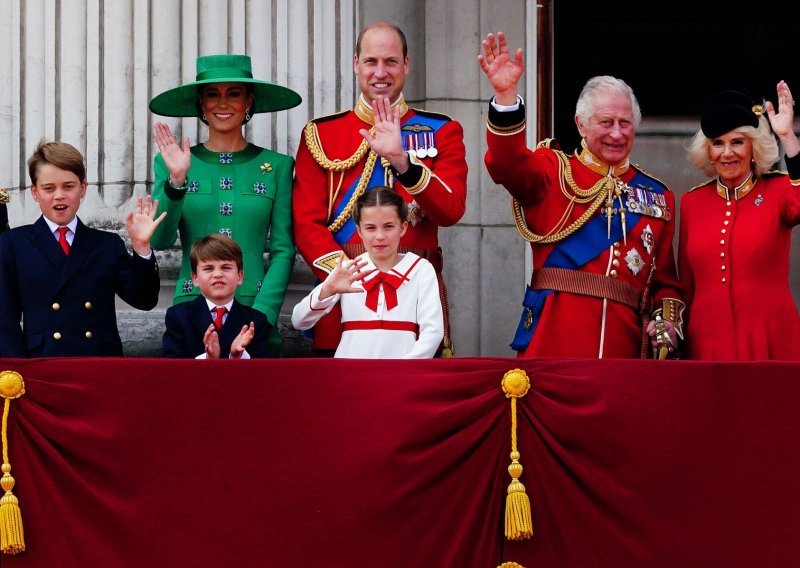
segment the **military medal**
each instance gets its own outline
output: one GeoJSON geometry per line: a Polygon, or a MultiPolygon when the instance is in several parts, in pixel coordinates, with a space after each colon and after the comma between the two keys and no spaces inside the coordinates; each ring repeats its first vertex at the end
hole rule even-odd
{"type": "MultiPolygon", "coordinates": [[[[428,153],[427,144],[424,139],[422,145],[419,144],[419,134],[415,135],[417,142],[417,158],[423,159],[427,157],[428,153]]],[[[423,133],[423,138],[426,138],[426,134],[423,133]]]]}
{"type": "Polygon", "coordinates": [[[406,138],[406,143],[407,151],[410,156],[415,157],[417,156],[417,152],[415,148],[414,149],[413,139],[414,139],[413,135],[407,135],[406,138]]]}
{"type": "Polygon", "coordinates": [[[438,154],[438,150],[435,146],[434,138],[434,134],[430,132],[429,136],[428,134],[430,143],[428,149],[428,156],[432,158],[436,156],[438,154]]]}

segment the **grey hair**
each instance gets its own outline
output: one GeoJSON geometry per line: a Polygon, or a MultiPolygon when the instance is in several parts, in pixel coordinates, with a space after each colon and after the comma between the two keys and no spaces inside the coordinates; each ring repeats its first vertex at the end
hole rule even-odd
{"type": "MultiPolygon", "coordinates": [[[[743,126],[735,128],[732,132],[738,132],[751,139],[753,150],[754,168],[756,176],[760,177],[774,166],[780,158],[779,148],[766,117],[762,115],[759,119],[759,124],[757,128],[750,126],[743,126]]],[[[696,134],[691,138],[687,145],[687,152],[689,160],[694,167],[701,170],[709,177],[716,177],[717,173],[715,167],[710,161],[710,149],[712,139],[707,138],[702,131],[698,130],[696,134]]]]}
{"type": "Polygon", "coordinates": [[[594,114],[596,96],[600,93],[610,91],[617,91],[623,93],[628,96],[631,102],[633,113],[633,121],[634,127],[638,127],[641,121],[641,110],[637,99],[631,87],[623,80],[607,75],[591,77],[584,86],[580,94],[576,105],[575,114],[582,123],[587,123],[590,117],[594,114]]]}

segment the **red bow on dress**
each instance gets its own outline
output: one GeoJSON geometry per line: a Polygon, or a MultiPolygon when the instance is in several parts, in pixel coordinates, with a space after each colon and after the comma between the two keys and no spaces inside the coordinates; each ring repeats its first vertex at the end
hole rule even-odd
{"type": "Polygon", "coordinates": [[[367,308],[377,312],[380,284],[384,284],[383,289],[387,307],[387,311],[392,309],[398,305],[397,294],[396,289],[403,283],[404,279],[400,276],[395,274],[378,271],[377,275],[367,281],[362,282],[363,286],[367,293],[365,304],[367,308]]]}

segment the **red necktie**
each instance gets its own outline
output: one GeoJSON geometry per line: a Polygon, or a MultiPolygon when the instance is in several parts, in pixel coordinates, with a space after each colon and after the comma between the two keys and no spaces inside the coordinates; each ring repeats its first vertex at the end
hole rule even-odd
{"type": "Polygon", "coordinates": [[[223,326],[223,316],[228,312],[227,308],[223,306],[224,307],[217,307],[211,310],[215,312],[214,323],[216,330],[221,330],[223,326]]]}
{"type": "Polygon", "coordinates": [[[57,231],[59,232],[59,239],[58,241],[61,247],[65,254],[68,255],[70,250],[70,245],[66,237],[69,228],[62,226],[63,227],[58,227],[57,231]]]}
{"type": "Polygon", "coordinates": [[[362,283],[367,293],[365,304],[371,310],[377,312],[380,283],[383,287],[387,310],[388,311],[392,309],[398,305],[397,294],[396,289],[402,284],[404,279],[400,276],[395,274],[382,272],[379,271],[377,275],[371,279],[362,283]]]}

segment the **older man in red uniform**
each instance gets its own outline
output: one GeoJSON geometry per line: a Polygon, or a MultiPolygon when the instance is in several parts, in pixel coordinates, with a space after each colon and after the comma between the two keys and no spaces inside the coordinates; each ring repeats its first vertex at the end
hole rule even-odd
{"type": "Polygon", "coordinates": [[[679,300],[673,246],[675,203],[674,196],[664,185],[629,162],[636,128],[642,116],[630,86],[610,75],[589,79],[578,100],[575,120],[582,138],[581,149],[568,156],[547,140],[532,151],[526,147],[524,106],[517,94],[517,84],[524,67],[521,49],[511,57],[504,35],[487,35],[479,61],[495,92],[489,111],[485,162],[493,180],[505,186],[514,199],[515,221],[522,236],[532,244],[534,272],[523,302],[523,311],[513,346],[521,356],[634,357],[646,356],[652,346],[660,359],[674,353],[681,330],[683,303],[679,300]]]}
{"type": "MultiPolygon", "coordinates": [[[[306,125],[296,159],[293,205],[296,246],[321,281],[333,268],[341,252],[352,258],[364,251],[352,218],[355,201],[364,192],[378,186],[391,186],[409,203],[410,225],[401,242],[400,250],[414,252],[432,262],[440,278],[440,290],[445,290],[441,276],[443,262],[438,241],[438,227],[456,224],[465,212],[467,168],[462,125],[446,116],[409,108],[404,100],[402,91],[409,68],[406,39],[401,30],[385,21],[367,26],[359,36],[354,57],[354,70],[361,94],[353,110],[315,119],[306,125]]],[[[340,336],[341,314],[336,309],[315,326],[313,347],[318,353],[336,350],[340,336]]],[[[442,299],[445,316],[445,349],[451,350],[446,295],[442,299]]]]}

